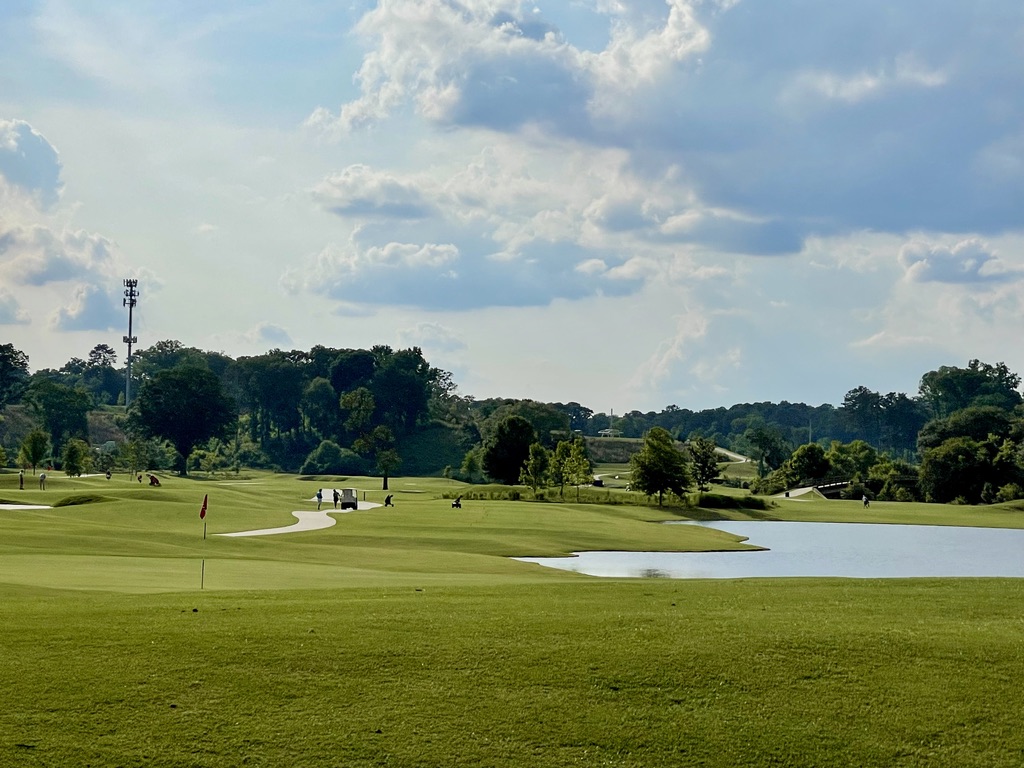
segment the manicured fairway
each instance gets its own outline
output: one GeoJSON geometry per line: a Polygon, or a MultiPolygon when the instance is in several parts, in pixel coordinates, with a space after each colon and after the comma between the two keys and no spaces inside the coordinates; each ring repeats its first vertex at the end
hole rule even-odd
{"type": "MultiPolygon", "coordinates": [[[[24,512],[0,511],[0,765],[51,766],[781,766],[1019,766],[1023,764],[1024,582],[1006,579],[889,581],[817,579],[723,581],[601,580],[510,561],[507,554],[549,554],[600,547],[680,549],[742,547],[734,538],[694,528],[650,524],[673,515],[645,507],[470,501],[459,512],[439,495],[457,487],[441,480],[395,480],[396,508],[344,514],[331,529],[245,539],[215,537],[216,532],[288,525],[325,481],[257,475],[247,484],[168,478],[160,489],[139,488],[123,479],[54,480],[50,490],[21,493],[50,503],[76,495],[104,495],[103,501],[24,512]],[[210,495],[206,541],[198,506],[210,495]]],[[[980,510],[935,507],[928,511],[950,523],[980,510]]],[[[853,505],[800,507],[808,514],[856,514],[853,505]]],[[[352,481],[373,501],[383,500],[376,480],[352,481]]],[[[9,476],[0,476],[0,501],[20,496],[9,476]]],[[[983,519],[1017,520],[1019,511],[987,510],[983,519]]],[[[792,505],[781,505],[763,516],[789,516],[792,505]]]]}

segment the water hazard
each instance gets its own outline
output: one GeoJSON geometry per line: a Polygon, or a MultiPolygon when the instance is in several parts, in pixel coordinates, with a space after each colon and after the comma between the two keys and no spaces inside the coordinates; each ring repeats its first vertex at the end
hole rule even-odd
{"type": "Polygon", "coordinates": [[[669,523],[700,525],[747,537],[749,544],[767,548],[760,551],[722,552],[632,552],[602,551],[578,553],[575,557],[515,559],[595,576],[614,577],[694,579],[698,578],[807,577],[892,578],[929,577],[1024,577],[1024,530],[960,527],[835,523],[717,521],[669,523]]]}

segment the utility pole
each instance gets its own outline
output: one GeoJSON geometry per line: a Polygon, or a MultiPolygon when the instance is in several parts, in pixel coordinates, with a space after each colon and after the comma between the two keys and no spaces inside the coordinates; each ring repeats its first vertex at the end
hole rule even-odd
{"type": "Polygon", "coordinates": [[[127,345],[128,349],[126,369],[125,407],[129,407],[131,400],[131,377],[132,355],[132,345],[137,343],[137,337],[132,335],[132,324],[133,310],[137,303],[138,294],[136,288],[138,283],[138,279],[126,279],[122,282],[125,287],[123,305],[129,308],[128,335],[123,336],[123,340],[127,345]]]}

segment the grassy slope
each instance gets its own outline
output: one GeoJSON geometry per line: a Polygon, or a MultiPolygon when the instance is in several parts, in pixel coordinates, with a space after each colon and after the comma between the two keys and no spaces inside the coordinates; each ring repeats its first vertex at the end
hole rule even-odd
{"type": "MultiPolygon", "coordinates": [[[[1024,762],[1024,735],[1016,725],[1024,699],[1024,633],[1020,617],[1024,586],[1019,580],[826,580],[655,581],[601,580],[510,561],[503,555],[553,553],[589,548],[721,548],[738,545],[733,538],[683,526],[656,526],[645,522],[672,516],[647,507],[473,501],[459,513],[438,496],[459,486],[444,480],[393,480],[397,507],[342,515],[330,530],[248,539],[203,538],[198,505],[210,493],[209,532],[289,525],[292,509],[311,509],[318,481],[257,474],[249,484],[169,478],[159,490],[115,480],[52,478],[48,492],[18,491],[16,475],[0,475],[0,499],[53,502],[73,494],[101,494],[107,501],[32,512],[0,512],[0,687],[7,694],[0,715],[0,765],[249,765],[544,766],[595,765],[1017,766],[1024,762]],[[201,559],[206,558],[207,589],[198,590],[201,559]]],[[[766,514],[787,519],[862,519],[1021,526],[1021,511],[948,507],[789,500],[766,514]]],[[[366,489],[369,500],[383,500],[377,480],[338,481],[366,489]]]]}

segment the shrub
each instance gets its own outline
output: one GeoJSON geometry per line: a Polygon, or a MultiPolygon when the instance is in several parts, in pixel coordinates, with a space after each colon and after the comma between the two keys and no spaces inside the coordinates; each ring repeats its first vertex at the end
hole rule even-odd
{"type": "Polygon", "coordinates": [[[324,440],[306,458],[300,469],[300,474],[305,475],[340,474],[356,475],[366,473],[366,461],[351,450],[342,448],[332,441],[324,440]]]}
{"type": "Polygon", "coordinates": [[[1001,487],[996,494],[996,502],[1008,502],[1024,498],[1024,490],[1016,483],[1010,483],[1001,487]]]}
{"type": "Polygon", "coordinates": [[[708,509],[746,509],[767,510],[774,506],[774,503],[762,498],[751,496],[737,497],[711,493],[699,493],[696,500],[696,506],[708,509]]]}

